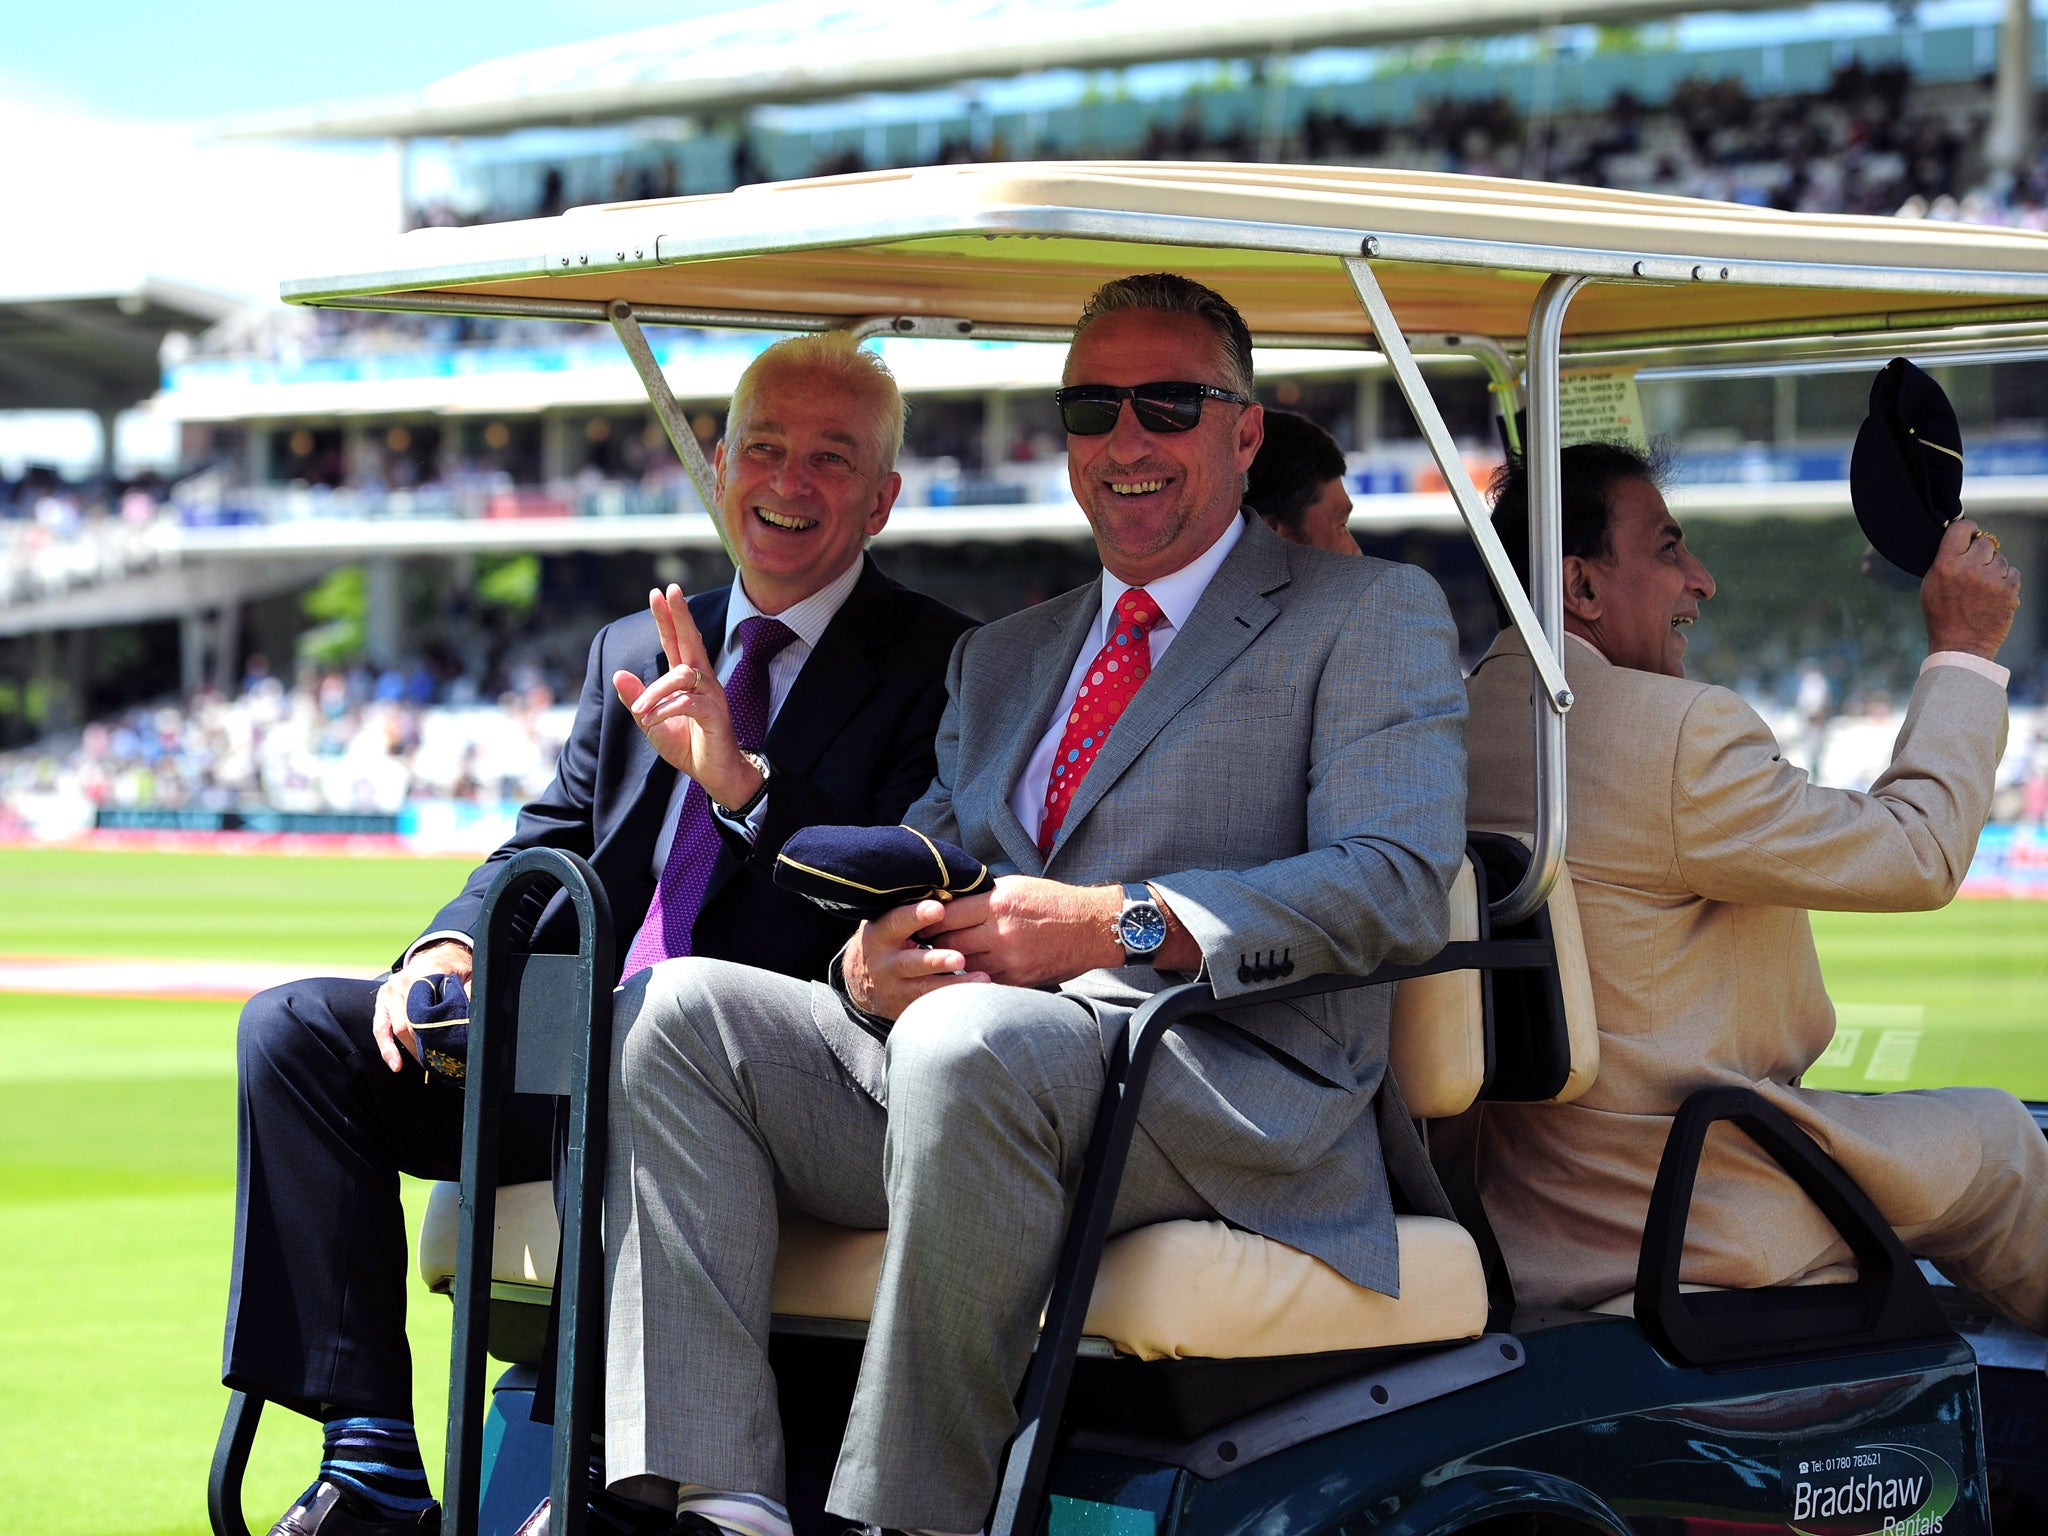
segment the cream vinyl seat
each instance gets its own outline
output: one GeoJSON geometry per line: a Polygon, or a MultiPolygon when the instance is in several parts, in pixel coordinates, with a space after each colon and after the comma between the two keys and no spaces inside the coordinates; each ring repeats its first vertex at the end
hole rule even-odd
{"type": "MultiPolygon", "coordinates": [[[[1168,1358],[1242,1359],[1388,1348],[1477,1337],[1486,1327],[1490,1297],[1478,1246],[1463,1226],[1437,1217],[1398,1216],[1400,1297],[1357,1287],[1320,1260],[1278,1242],[1214,1221],[1172,1221],[1126,1233],[1106,1244],[1084,1331],[1124,1354],[1148,1360],[1168,1358]]],[[[1459,1113],[1484,1091],[1490,1057],[1482,973],[1465,970],[1399,983],[1392,1019],[1391,1064],[1413,1114],[1431,1118],[1459,1113]]],[[[796,1212],[785,1212],[772,1295],[778,1326],[799,1330],[819,1322],[859,1325],[870,1319],[886,1233],[835,1227],[796,1212]]],[[[551,1187],[544,1182],[503,1187],[498,1195],[493,1267],[494,1299],[545,1303],[554,1282],[560,1240],[551,1187]]],[[[1582,1092],[1597,1070],[1596,1037],[1569,875],[1562,875],[1549,904],[1573,1060],[1559,1099],[1582,1092]]],[[[420,1236],[419,1265],[429,1289],[450,1292],[455,1272],[457,1185],[435,1186],[420,1236]]],[[[1481,938],[1481,882],[1470,854],[1452,890],[1452,940],[1481,938]]]]}

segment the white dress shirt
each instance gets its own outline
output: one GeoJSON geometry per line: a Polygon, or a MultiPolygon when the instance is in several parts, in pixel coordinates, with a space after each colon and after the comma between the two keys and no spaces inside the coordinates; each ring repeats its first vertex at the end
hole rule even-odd
{"type": "MultiPolygon", "coordinates": [[[[1010,797],[1010,806],[1028,834],[1037,841],[1044,814],[1046,788],[1066,723],[1088,668],[1111,632],[1116,603],[1131,587],[1104,568],[1100,578],[1101,600],[1096,619],[1075,660],[1061,698],[1010,797]]],[[[1147,634],[1153,671],[1196,606],[1212,577],[1243,534],[1244,522],[1242,515],[1232,518],[1215,542],[1188,564],[1170,574],[1145,584],[1144,589],[1158,606],[1162,617],[1147,634]]]]}

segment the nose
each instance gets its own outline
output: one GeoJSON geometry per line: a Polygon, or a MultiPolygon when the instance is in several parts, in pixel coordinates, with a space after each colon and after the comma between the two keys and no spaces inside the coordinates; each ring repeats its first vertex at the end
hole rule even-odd
{"type": "Polygon", "coordinates": [[[1110,444],[1135,441],[1150,442],[1151,434],[1138,420],[1133,400],[1126,398],[1119,402],[1117,419],[1108,438],[1110,444]]]}
{"type": "Polygon", "coordinates": [[[1687,566],[1687,590],[1702,601],[1713,598],[1717,584],[1706,566],[1688,550],[1686,554],[1687,566]]]}
{"type": "Polygon", "coordinates": [[[782,458],[774,465],[769,478],[770,487],[777,495],[790,496],[800,494],[808,485],[807,467],[799,455],[789,455],[782,458]]]}

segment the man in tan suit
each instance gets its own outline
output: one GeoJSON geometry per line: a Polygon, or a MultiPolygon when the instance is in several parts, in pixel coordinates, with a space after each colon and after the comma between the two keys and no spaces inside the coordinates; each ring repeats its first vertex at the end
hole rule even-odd
{"type": "MultiPolygon", "coordinates": [[[[2016,613],[2020,581],[1991,538],[1963,519],[1950,526],[1921,591],[1929,648],[1889,768],[1867,794],[1818,786],[1784,760],[1766,724],[1733,692],[1684,679],[1685,631],[1716,587],[1667,510],[1651,463],[1626,448],[1588,444],[1564,451],[1565,668],[1576,702],[1568,718],[1568,861],[1582,920],[1600,1033],[1600,1074],[1589,1092],[1571,1105],[1487,1105],[1459,1126],[1522,1304],[1588,1306],[1632,1287],[1648,1201],[1673,1112],[1695,1089],[1752,1086],[1806,1129],[1860,1184],[1911,1249],[2027,1327],[2048,1332],[2048,1147],[2023,1104],[1995,1089],[1953,1089],[1860,1096],[1799,1087],[1835,1030],[1807,910],[1905,911],[1939,908],[1955,895],[1984,822],[2006,731],[2005,670],[1992,660],[2016,613]]],[[[1755,1287],[1787,1281],[1849,1257],[1833,1228],[1748,1139],[1725,1127],[1710,1138],[1688,1227],[1684,1281],[1755,1287]]],[[[1530,665],[1518,636],[1503,632],[1469,679],[1470,823],[1511,832],[1531,826],[1530,665]]],[[[1514,464],[1497,481],[1495,524],[1527,582],[1526,477],[1514,464]]]]}

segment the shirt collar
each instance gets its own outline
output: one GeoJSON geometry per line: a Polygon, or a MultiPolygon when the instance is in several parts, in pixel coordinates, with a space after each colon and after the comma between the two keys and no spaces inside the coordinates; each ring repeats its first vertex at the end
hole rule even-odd
{"type": "MultiPolygon", "coordinates": [[[[1145,583],[1143,588],[1160,608],[1162,619],[1153,629],[1182,626],[1190,615],[1213,576],[1242,536],[1245,524],[1242,514],[1231,519],[1217,539],[1201,554],[1179,570],[1145,583]]],[[[1102,615],[1113,613],[1119,598],[1132,587],[1105,568],[1102,573],[1102,615]]]]}
{"type": "MultiPolygon", "coordinates": [[[[774,616],[789,628],[806,648],[814,648],[859,580],[866,560],[863,553],[838,577],[824,587],[774,616]]],[[[721,656],[731,649],[738,626],[748,618],[762,615],[746,594],[740,574],[736,572],[732,584],[721,656]]]]}

